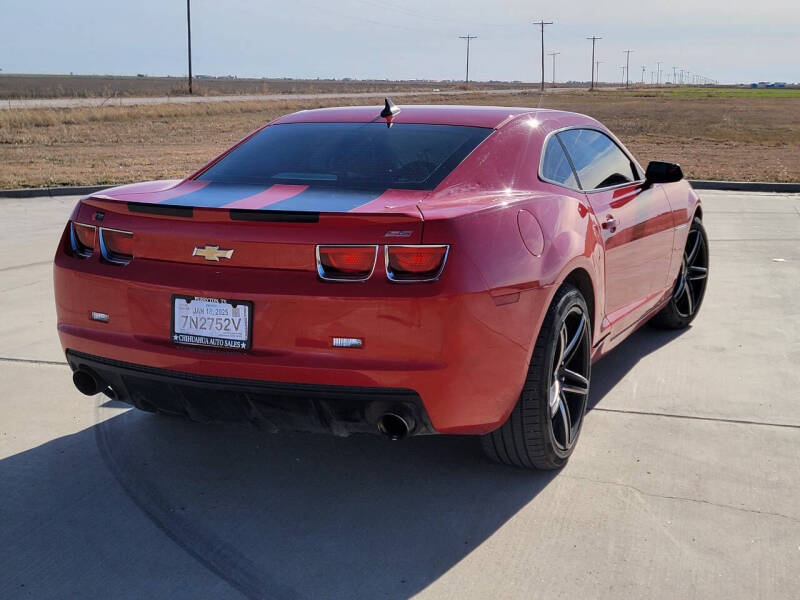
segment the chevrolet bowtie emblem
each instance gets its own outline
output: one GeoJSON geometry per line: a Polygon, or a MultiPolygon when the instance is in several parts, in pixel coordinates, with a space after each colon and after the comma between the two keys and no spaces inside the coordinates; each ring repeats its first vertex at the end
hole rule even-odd
{"type": "Polygon", "coordinates": [[[220,250],[218,246],[211,246],[207,245],[202,248],[195,247],[192,256],[199,256],[204,258],[205,260],[218,262],[222,258],[231,259],[234,249],[220,250]]]}

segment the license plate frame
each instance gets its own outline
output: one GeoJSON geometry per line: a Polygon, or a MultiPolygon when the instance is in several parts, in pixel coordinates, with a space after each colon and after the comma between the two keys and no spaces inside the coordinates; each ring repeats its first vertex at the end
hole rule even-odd
{"type": "Polygon", "coordinates": [[[176,345],[199,347],[208,349],[227,350],[240,352],[249,350],[252,346],[253,310],[253,301],[219,298],[181,294],[172,294],[170,302],[171,317],[170,332],[170,338],[176,345]],[[242,306],[246,307],[246,338],[241,340],[202,333],[191,333],[184,331],[176,331],[177,300],[183,300],[187,307],[191,307],[193,302],[202,302],[205,307],[216,305],[226,305],[231,307],[231,312],[236,308],[242,306]]]}

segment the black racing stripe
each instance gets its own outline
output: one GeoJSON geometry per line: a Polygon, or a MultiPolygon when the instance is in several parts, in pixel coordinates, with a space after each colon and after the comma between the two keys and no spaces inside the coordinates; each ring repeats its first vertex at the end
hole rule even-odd
{"type": "Polygon", "coordinates": [[[368,203],[383,194],[387,190],[347,190],[318,187],[310,187],[304,191],[292,197],[270,205],[265,210],[292,211],[333,212],[347,212],[368,203]]]}
{"type": "Polygon", "coordinates": [[[164,205],[218,208],[264,191],[270,186],[232,185],[213,182],[201,188],[163,202],[164,205]]]}
{"type": "Polygon", "coordinates": [[[128,211],[135,213],[142,213],[160,215],[193,218],[193,207],[174,206],[143,203],[127,202],[128,211]]]}
{"type": "Polygon", "coordinates": [[[230,209],[230,216],[231,220],[240,221],[277,222],[316,223],[319,221],[319,213],[307,211],[274,211],[267,209],[230,209]]]}

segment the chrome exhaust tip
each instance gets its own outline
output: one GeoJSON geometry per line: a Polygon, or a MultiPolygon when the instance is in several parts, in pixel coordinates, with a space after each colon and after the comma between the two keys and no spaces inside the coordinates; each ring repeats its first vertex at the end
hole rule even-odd
{"type": "Polygon", "coordinates": [[[399,414],[395,413],[386,413],[379,418],[377,425],[379,432],[391,440],[396,441],[407,437],[411,430],[413,423],[410,425],[406,418],[399,414]]]}

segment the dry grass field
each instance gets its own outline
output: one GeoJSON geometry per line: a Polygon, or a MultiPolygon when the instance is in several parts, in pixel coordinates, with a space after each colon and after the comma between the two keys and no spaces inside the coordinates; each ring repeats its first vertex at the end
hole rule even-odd
{"type": "MultiPolygon", "coordinates": [[[[107,106],[99,108],[0,110],[0,188],[83,184],[106,184],[185,176],[253,129],[279,115],[296,110],[325,106],[365,103],[361,98],[309,101],[229,102],[208,104],[136,106],[107,106]]],[[[414,97],[414,103],[437,103],[488,104],[566,109],[592,115],[608,125],[645,165],[651,158],[681,162],[689,178],[785,181],[800,181],[800,91],[796,90],[690,90],[659,90],[579,92],[540,95],[536,92],[502,95],[468,94],[455,99],[439,96],[414,97]]]]}
{"type": "MultiPolygon", "coordinates": [[[[173,96],[188,95],[187,78],[175,77],[100,76],[90,75],[44,75],[0,74],[0,99],[51,98],[75,98],[98,97],[107,98],[141,96],[173,96]]],[[[305,80],[293,79],[205,78],[201,76],[193,80],[193,94],[204,96],[266,94],[351,93],[356,92],[424,91],[435,89],[461,89],[466,87],[459,82],[387,81],[305,80]]],[[[535,84],[511,84],[503,83],[471,83],[469,87],[477,89],[496,87],[509,88],[537,87],[535,84]]]]}

